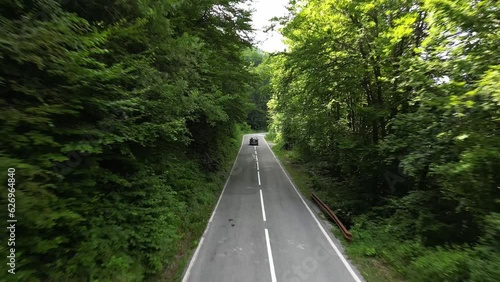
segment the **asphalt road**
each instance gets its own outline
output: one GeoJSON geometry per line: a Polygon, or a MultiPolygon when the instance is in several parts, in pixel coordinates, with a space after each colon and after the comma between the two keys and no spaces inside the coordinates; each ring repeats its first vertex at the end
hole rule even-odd
{"type": "Polygon", "coordinates": [[[344,258],[336,241],[320,219],[315,214],[313,207],[309,207],[292,183],[261,134],[259,138],[259,146],[248,146],[249,137],[257,135],[245,135],[238,155],[220,198],[197,248],[184,274],[183,282],[231,282],[286,281],[293,282],[306,281],[310,282],[335,281],[364,281],[358,271],[344,258]]]}

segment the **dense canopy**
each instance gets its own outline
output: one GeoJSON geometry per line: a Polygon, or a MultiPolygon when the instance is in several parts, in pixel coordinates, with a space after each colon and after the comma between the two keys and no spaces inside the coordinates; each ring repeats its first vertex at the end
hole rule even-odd
{"type": "MultiPolygon", "coordinates": [[[[244,123],[250,110],[251,72],[242,54],[250,47],[250,12],[241,9],[238,0],[166,1],[100,0],[78,1],[74,0],[0,1],[0,85],[0,129],[2,137],[0,152],[1,183],[7,183],[7,168],[16,168],[17,263],[15,275],[8,276],[9,281],[141,281],[164,270],[170,276],[189,255],[185,254],[181,261],[177,255],[190,249],[203,229],[231,160],[240,141],[236,140],[239,124],[244,123]]],[[[7,190],[2,188],[1,205],[7,207],[7,190]]],[[[3,255],[8,246],[3,243],[0,247],[3,255]]],[[[3,264],[1,276],[8,275],[3,264]]]]}
{"type": "Polygon", "coordinates": [[[289,45],[289,52],[273,57],[272,98],[269,104],[272,116],[272,132],[286,148],[293,148],[300,163],[306,163],[313,176],[313,188],[325,196],[361,238],[352,248],[353,252],[382,259],[411,281],[494,281],[499,275],[499,238],[500,128],[500,7],[497,1],[442,0],[406,1],[379,0],[310,0],[291,2],[289,19],[283,19],[283,33],[289,45]]]}

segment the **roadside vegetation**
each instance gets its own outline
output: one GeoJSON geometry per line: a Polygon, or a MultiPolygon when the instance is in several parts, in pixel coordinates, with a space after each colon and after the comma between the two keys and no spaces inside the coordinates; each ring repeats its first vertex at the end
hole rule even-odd
{"type": "Polygon", "coordinates": [[[270,136],[277,142],[276,149],[295,178],[306,172],[308,181],[297,181],[303,191],[313,190],[332,208],[353,233],[353,242],[346,245],[348,255],[357,262],[368,281],[398,280],[415,281],[496,281],[500,275],[500,174],[500,51],[500,7],[496,1],[437,0],[415,1],[378,1],[308,0],[291,2],[289,17],[281,19],[283,33],[289,46],[288,52],[271,56],[271,67],[270,136]],[[377,268],[386,270],[375,274],[377,268]]]}
{"type": "MultiPolygon", "coordinates": [[[[250,112],[256,108],[251,97],[258,78],[254,72],[255,64],[243,54],[256,52],[261,62],[260,53],[251,50],[249,13],[238,7],[239,1],[96,1],[51,0],[37,1],[1,1],[0,20],[0,133],[0,182],[7,183],[7,168],[15,168],[15,185],[17,230],[15,276],[8,273],[3,262],[0,281],[134,281],[179,279],[185,264],[205,227],[241,141],[241,132],[251,129],[246,124],[250,112]]],[[[7,208],[7,189],[1,189],[0,205],[7,208]]],[[[0,252],[5,259],[8,244],[1,244],[0,252]]],[[[1,212],[4,223],[8,213],[1,212]]]]}

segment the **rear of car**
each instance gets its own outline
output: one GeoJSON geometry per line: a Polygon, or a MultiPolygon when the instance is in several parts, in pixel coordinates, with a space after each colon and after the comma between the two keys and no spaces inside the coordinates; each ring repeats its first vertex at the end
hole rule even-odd
{"type": "Polygon", "coordinates": [[[258,145],[258,138],[252,137],[251,137],[249,141],[249,145],[253,145],[256,146],[258,145]]]}

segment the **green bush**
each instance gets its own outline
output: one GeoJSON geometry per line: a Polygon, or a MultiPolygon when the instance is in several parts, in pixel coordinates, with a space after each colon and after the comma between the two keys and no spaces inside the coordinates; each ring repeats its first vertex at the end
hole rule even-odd
{"type": "Polygon", "coordinates": [[[354,235],[354,239],[347,247],[348,256],[356,257],[376,258],[397,272],[408,281],[425,282],[431,277],[437,281],[495,281],[500,272],[500,263],[498,251],[482,244],[475,247],[461,247],[457,246],[449,248],[438,247],[434,248],[424,247],[422,243],[416,240],[403,240],[396,232],[401,228],[396,225],[406,225],[400,214],[393,217],[395,218],[383,219],[367,216],[355,217],[356,223],[351,230],[354,235]]]}
{"type": "Polygon", "coordinates": [[[441,248],[434,249],[429,249],[427,253],[417,259],[409,268],[407,272],[408,277],[413,281],[428,281],[430,276],[439,281],[466,281],[470,280],[469,252],[466,250],[448,250],[441,248]]]}
{"type": "Polygon", "coordinates": [[[493,282],[497,281],[500,276],[500,255],[497,250],[493,250],[488,248],[480,247],[475,249],[471,256],[470,266],[471,274],[470,272],[471,281],[484,282],[493,282]]]}

